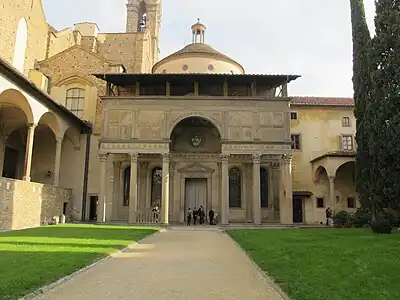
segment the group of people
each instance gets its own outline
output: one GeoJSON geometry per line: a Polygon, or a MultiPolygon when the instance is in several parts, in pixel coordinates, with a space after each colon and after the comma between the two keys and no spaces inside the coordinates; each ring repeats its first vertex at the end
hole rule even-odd
{"type": "MultiPolygon", "coordinates": [[[[189,208],[188,208],[186,217],[187,221],[187,225],[190,226],[193,221],[193,225],[196,225],[198,220],[200,225],[204,225],[206,216],[203,206],[201,205],[198,209],[194,208],[193,209],[189,208]]],[[[211,209],[210,208],[209,215],[209,224],[212,225],[214,224],[214,218],[215,214],[213,210],[211,209]]]]}

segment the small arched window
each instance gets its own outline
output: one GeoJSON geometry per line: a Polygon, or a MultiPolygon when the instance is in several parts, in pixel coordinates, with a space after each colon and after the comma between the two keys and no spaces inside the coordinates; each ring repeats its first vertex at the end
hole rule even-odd
{"type": "Polygon", "coordinates": [[[151,180],[152,178],[151,187],[151,204],[152,206],[156,205],[156,204],[160,206],[161,204],[162,183],[162,168],[158,167],[156,167],[152,169],[151,180]]]}
{"type": "Polygon", "coordinates": [[[129,206],[130,188],[130,173],[131,169],[132,168],[128,167],[124,170],[123,185],[123,205],[125,206],[129,206]]]}
{"type": "Polygon", "coordinates": [[[84,109],[85,97],[85,90],[83,89],[77,88],[74,88],[67,90],[67,92],[65,105],[67,109],[68,109],[78,117],[83,118],[84,109]]]}
{"type": "Polygon", "coordinates": [[[240,208],[241,206],[241,173],[239,169],[235,167],[230,169],[229,174],[229,207],[232,208],[240,208]]]}
{"type": "Polygon", "coordinates": [[[269,178],[267,169],[263,168],[260,168],[260,197],[261,207],[264,208],[268,208],[268,188],[268,180],[269,178]]]}

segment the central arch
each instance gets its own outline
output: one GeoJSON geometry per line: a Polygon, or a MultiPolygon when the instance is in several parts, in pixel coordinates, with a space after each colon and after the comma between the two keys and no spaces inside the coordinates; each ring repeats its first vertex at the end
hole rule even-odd
{"type": "Polygon", "coordinates": [[[201,119],[205,120],[209,122],[217,129],[220,136],[221,137],[225,136],[223,134],[222,128],[218,121],[211,117],[203,115],[204,114],[198,113],[190,113],[185,115],[184,115],[177,118],[171,125],[168,131],[168,137],[172,137],[171,136],[177,125],[181,122],[186,119],[193,118],[201,119]]]}
{"type": "Polygon", "coordinates": [[[170,151],[182,153],[186,152],[191,153],[195,152],[212,153],[221,153],[221,136],[220,132],[213,122],[203,117],[191,116],[183,119],[176,124],[170,135],[170,151]]]}

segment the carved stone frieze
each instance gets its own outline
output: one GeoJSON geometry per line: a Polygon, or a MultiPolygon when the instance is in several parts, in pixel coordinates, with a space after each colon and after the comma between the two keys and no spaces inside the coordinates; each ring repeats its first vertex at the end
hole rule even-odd
{"type": "Polygon", "coordinates": [[[269,153],[273,154],[279,152],[283,152],[292,150],[290,145],[282,145],[276,144],[278,145],[268,144],[223,144],[222,147],[222,152],[226,152],[234,154],[244,154],[249,153],[247,154],[258,153],[269,154],[269,153]]]}
{"type": "Polygon", "coordinates": [[[134,152],[141,153],[164,153],[169,151],[169,144],[167,143],[101,143],[100,148],[100,150],[106,151],[112,153],[130,153],[134,152]]]}

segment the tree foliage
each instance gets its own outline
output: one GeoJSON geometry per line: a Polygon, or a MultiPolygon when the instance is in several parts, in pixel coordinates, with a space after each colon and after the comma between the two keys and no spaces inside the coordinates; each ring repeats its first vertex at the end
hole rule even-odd
{"type": "Polygon", "coordinates": [[[369,153],[376,161],[375,179],[373,183],[375,187],[375,196],[379,202],[379,207],[389,208],[400,211],[400,0],[378,0],[376,3],[376,15],[375,20],[376,34],[373,40],[371,54],[372,72],[373,96],[370,105],[370,113],[366,115],[373,125],[370,137],[369,146],[369,153]]]}
{"type": "Polygon", "coordinates": [[[356,170],[356,185],[363,206],[372,210],[373,216],[381,215],[384,207],[400,212],[400,0],[377,0],[375,21],[376,33],[375,37],[371,39],[365,18],[363,0],[350,0],[352,17],[354,73],[353,77],[355,108],[355,115],[357,122],[357,131],[356,135],[357,147],[356,170]]]}
{"type": "Polygon", "coordinates": [[[370,209],[371,187],[369,184],[371,176],[371,158],[369,154],[369,149],[368,145],[369,139],[369,129],[371,125],[365,116],[367,108],[367,105],[372,97],[371,70],[370,56],[371,54],[371,36],[367,25],[363,0],[350,0],[352,25],[353,47],[353,80],[355,108],[354,112],[356,120],[356,141],[357,145],[356,168],[356,188],[363,206],[370,209]]]}

